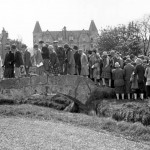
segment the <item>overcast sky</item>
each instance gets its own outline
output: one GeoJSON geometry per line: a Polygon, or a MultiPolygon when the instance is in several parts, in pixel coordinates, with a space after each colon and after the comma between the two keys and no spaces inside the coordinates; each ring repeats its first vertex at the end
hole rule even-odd
{"type": "Polygon", "coordinates": [[[77,30],[88,29],[90,24],[91,20],[94,20],[97,27],[99,29],[108,25],[114,26],[120,24],[125,24],[130,21],[141,18],[145,14],[150,14],[150,0],[0,0],[0,32],[4,26],[4,28],[9,34],[9,38],[14,39],[18,38],[22,38],[24,43],[26,43],[29,47],[32,46],[32,40],[33,42],[32,34],[36,21],[40,21],[39,22],[43,31],[47,29],[51,31],[56,30],[62,30],[63,27],[66,26],[68,30],[77,30]]]}

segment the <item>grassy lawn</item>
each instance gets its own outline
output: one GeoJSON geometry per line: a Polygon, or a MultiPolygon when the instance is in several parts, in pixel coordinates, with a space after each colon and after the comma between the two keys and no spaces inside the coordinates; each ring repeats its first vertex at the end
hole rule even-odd
{"type": "Polygon", "coordinates": [[[20,105],[0,105],[0,116],[6,117],[8,116],[25,117],[43,120],[49,120],[60,121],[71,124],[75,125],[89,128],[98,132],[101,131],[101,132],[105,130],[117,135],[118,136],[122,135],[131,139],[131,140],[142,141],[143,141],[150,144],[150,126],[144,126],[142,123],[138,122],[133,123],[122,121],[124,120],[120,121],[119,122],[109,117],[108,118],[93,116],[89,116],[84,114],[72,113],[64,112],[55,110],[55,109],[37,106],[32,105],[28,104],[24,104],[20,105]]]}

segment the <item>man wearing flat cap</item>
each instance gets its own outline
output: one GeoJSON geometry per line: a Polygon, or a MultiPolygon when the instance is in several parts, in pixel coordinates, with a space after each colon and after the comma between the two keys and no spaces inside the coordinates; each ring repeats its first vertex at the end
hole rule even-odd
{"type": "Polygon", "coordinates": [[[7,46],[6,49],[8,52],[6,53],[3,66],[4,70],[4,78],[14,78],[15,77],[14,72],[14,54],[11,50],[10,46],[7,46]]]}
{"type": "Polygon", "coordinates": [[[23,62],[22,53],[17,49],[16,45],[13,44],[11,47],[11,48],[14,53],[14,61],[15,69],[14,67],[15,71],[15,76],[16,78],[21,77],[21,69],[23,66],[23,62]]]}
{"type": "Polygon", "coordinates": [[[43,49],[42,48],[44,44],[44,41],[40,40],[39,43],[39,49],[43,49]]]}

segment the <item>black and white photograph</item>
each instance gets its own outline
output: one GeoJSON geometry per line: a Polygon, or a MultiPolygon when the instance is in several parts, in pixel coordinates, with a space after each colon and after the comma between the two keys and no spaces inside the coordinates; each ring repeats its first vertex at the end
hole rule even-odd
{"type": "Polygon", "coordinates": [[[47,0],[0,0],[0,150],[150,150],[150,0],[47,0]]]}

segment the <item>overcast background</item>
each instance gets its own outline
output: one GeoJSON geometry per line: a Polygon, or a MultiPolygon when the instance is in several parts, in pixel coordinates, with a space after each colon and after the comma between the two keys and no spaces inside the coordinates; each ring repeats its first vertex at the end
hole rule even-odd
{"type": "Polygon", "coordinates": [[[126,24],[130,21],[142,18],[144,14],[150,14],[150,0],[0,0],[0,33],[3,27],[9,34],[9,38],[13,39],[22,38],[23,42],[27,44],[30,48],[32,45],[32,40],[33,42],[32,34],[36,21],[40,21],[39,22],[43,31],[48,29],[50,31],[62,30],[63,27],[66,26],[68,30],[76,30],[89,29],[89,27],[91,20],[94,20],[98,30],[102,27],[110,26],[114,26],[120,24],[126,24]]]}

